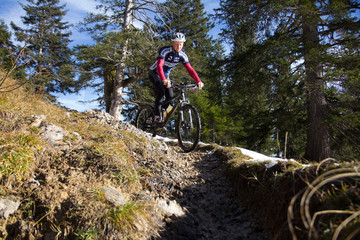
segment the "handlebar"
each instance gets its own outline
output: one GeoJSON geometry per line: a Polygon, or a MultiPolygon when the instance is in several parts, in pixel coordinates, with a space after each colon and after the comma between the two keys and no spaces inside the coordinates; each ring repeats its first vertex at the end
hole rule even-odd
{"type": "Polygon", "coordinates": [[[178,88],[182,89],[189,90],[194,90],[198,88],[197,84],[190,84],[186,81],[179,84],[179,83],[170,82],[172,83],[172,87],[176,89],[180,89],[178,88]]]}

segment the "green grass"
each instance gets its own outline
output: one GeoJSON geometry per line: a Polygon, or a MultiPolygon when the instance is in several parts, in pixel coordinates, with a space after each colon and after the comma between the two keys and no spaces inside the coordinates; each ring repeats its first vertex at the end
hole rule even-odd
{"type": "Polygon", "coordinates": [[[29,176],[35,157],[35,152],[37,149],[41,149],[37,136],[30,134],[31,135],[19,134],[15,135],[11,134],[6,134],[1,136],[0,137],[0,170],[1,176],[0,180],[2,184],[12,182],[12,184],[19,184],[23,182],[29,176]]]}
{"type": "Polygon", "coordinates": [[[104,215],[107,218],[119,229],[124,232],[129,232],[137,228],[137,224],[139,224],[139,222],[135,222],[140,219],[140,215],[144,216],[146,212],[147,206],[146,204],[140,203],[133,201],[131,201],[122,206],[112,207],[111,206],[108,210],[104,215]]]}
{"type": "Polygon", "coordinates": [[[93,227],[92,228],[86,229],[81,229],[75,234],[79,240],[95,240],[99,239],[98,234],[99,236],[100,232],[97,228],[93,227]]]}

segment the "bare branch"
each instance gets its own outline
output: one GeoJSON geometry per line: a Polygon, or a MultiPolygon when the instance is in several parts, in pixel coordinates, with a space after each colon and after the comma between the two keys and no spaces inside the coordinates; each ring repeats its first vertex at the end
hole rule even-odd
{"type": "Polygon", "coordinates": [[[14,90],[20,87],[22,85],[20,84],[15,84],[7,86],[3,86],[5,82],[13,71],[18,68],[27,64],[31,61],[27,60],[22,63],[20,63],[23,58],[25,55],[25,51],[26,47],[31,39],[30,37],[25,43],[24,45],[20,50],[19,52],[15,57],[12,51],[10,46],[8,46],[4,41],[3,43],[7,49],[10,55],[11,63],[11,67],[6,71],[4,75],[0,77],[0,92],[9,92],[14,90]]]}

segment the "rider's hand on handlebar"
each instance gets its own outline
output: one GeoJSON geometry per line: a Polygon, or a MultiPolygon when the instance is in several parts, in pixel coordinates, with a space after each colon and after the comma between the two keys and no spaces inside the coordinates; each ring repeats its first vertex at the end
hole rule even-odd
{"type": "Polygon", "coordinates": [[[167,87],[165,88],[170,88],[171,86],[171,81],[169,79],[165,79],[164,81],[163,79],[163,85],[167,87]]]}
{"type": "Polygon", "coordinates": [[[200,90],[201,90],[204,85],[202,82],[198,82],[200,83],[197,83],[199,91],[200,90]]]}

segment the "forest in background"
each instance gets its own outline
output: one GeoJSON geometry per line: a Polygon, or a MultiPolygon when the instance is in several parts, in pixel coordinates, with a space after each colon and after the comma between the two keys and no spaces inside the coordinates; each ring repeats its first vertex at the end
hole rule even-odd
{"type": "MultiPolygon", "coordinates": [[[[13,23],[9,27],[1,20],[0,27],[0,61],[2,66],[33,89],[55,103],[54,92],[71,93],[90,86],[100,92],[99,104],[105,111],[118,118],[122,115],[128,122],[135,118],[136,108],[122,105],[121,97],[125,94],[134,101],[152,101],[152,91],[148,76],[148,69],[155,59],[159,48],[169,44],[169,37],[174,30],[184,32],[187,38],[185,49],[192,65],[205,84],[205,90],[191,96],[191,102],[198,108],[202,121],[202,142],[213,142],[228,146],[235,145],[267,154],[316,161],[331,157],[344,161],[358,159],[360,152],[360,111],[359,2],[354,0],[314,1],[307,0],[255,1],[250,0],[242,1],[220,0],[220,7],[213,16],[206,15],[202,1],[179,0],[162,2],[98,0],[98,12],[89,14],[78,27],[91,35],[96,45],[80,45],[70,48],[71,24],[63,21],[67,7],[58,0],[25,0],[20,3],[27,14],[21,18],[26,28],[21,28],[13,23]],[[208,32],[220,22],[223,26],[220,39],[214,39],[208,32]],[[11,41],[13,35],[23,45],[18,45],[11,41]],[[227,54],[224,49],[224,43],[231,47],[227,54]],[[141,23],[142,29],[136,28],[135,24],[141,23]]],[[[174,79],[188,78],[185,69],[179,66],[170,75],[174,79]]],[[[1,76],[0,92],[12,90],[3,87],[6,76],[1,76]]]]}

